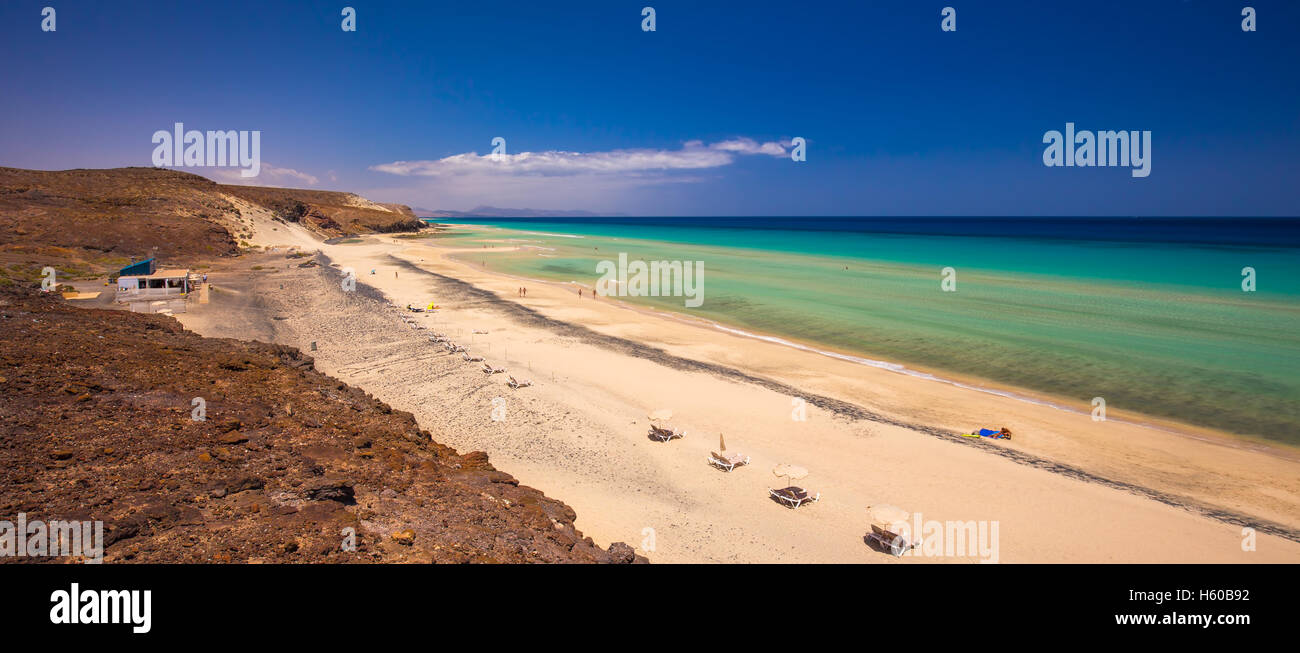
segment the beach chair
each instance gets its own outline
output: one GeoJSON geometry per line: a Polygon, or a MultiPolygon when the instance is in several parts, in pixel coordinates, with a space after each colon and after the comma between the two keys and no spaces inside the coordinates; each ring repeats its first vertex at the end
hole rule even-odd
{"type": "Polygon", "coordinates": [[[526,379],[521,381],[516,380],[513,376],[509,377],[508,385],[513,389],[517,389],[525,387],[530,387],[533,383],[531,381],[526,379]]]}
{"type": "Polygon", "coordinates": [[[447,349],[449,353],[464,353],[468,350],[464,347],[454,343],[448,342],[447,345],[447,349]]]}
{"type": "Polygon", "coordinates": [[[463,359],[467,362],[482,362],[485,358],[481,356],[471,356],[467,353],[463,353],[463,359]]]}
{"type": "Polygon", "coordinates": [[[802,488],[795,486],[790,486],[782,489],[773,489],[769,488],[769,493],[772,498],[792,509],[797,508],[806,503],[810,503],[818,501],[820,497],[820,493],[812,495],[802,488]]]}
{"type": "Polygon", "coordinates": [[[651,425],[648,436],[661,442],[668,442],[674,439],[680,438],[684,438],[687,432],[677,430],[671,427],[662,427],[651,425]]]}
{"type": "Polygon", "coordinates": [[[739,453],[725,453],[711,452],[707,460],[712,465],[724,471],[731,472],[735,467],[749,464],[751,458],[739,453]]]}
{"type": "Polygon", "coordinates": [[[506,371],[505,368],[496,368],[487,363],[484,363],[482,370],[484,373],[489,374],[503,373],[506,371]]]}
{"type": "Polygon", "coordinates": [[[867,539],[875,541],[881,549],[888,552],[897,557],[920,544],[919,540],[913,542],[906,537],[890,530],[890,525],[872,522],[871,527],[871,533],[867,535],[867,539]]]}
{"type": "Polygon", "coordinates": [[[473,334],[488,334],[488,331],[484,330],[475,330],[474,329],[473,334]]]}

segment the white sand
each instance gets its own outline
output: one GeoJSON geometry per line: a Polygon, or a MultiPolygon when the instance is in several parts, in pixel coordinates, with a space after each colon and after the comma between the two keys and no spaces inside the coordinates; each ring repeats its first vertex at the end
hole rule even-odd
{"type": "Polygon", "coordinates": [[[496,466],[575,507],[578,527],[602,545],[624,540],[657,562],[975,562],[983,555],[894,558],[867,548],[867,505],[889,502],[920,514],[926,521],[997,521],[999,562],[1300,562],[1300,542],[1260,532],[1253,551],[1242,551],[1242,527],[1207,517],[1207,505],[1271,523],[1292,537],[1300,524],[1300,468],[1291,451],[1265,450],[1209,431],[1164,423],[1183,434],[1128,423],[1091,421],[1090,417],[864,366],[634,310],[607,299],[580,299],[566,286],[521,281],[444,258],[449,250],[385,236],[366,237],[364,244],[324,245],[296,226],[271,223],[262,216],[255,231],[258,243],[318,248],[340,265],[356,269],[359,283],[376,287],[396,306],[436,301],[445,308],[430,316],[343,300],[335,277],[296,268],[249,273],[250,259],[210,274],[217,287],[248,288],[266,299],[266,306],[231,301],[232,293],[178,318],[203,335],[248,337],[248,322],[271,322],[276,340],[305,349],[317,340],[316,367],[413,414],[439,440],[460,450],[486,450],[496,466]],[[651,345],[677,357],[714,364],[845,402],[898,421],[958,432],[980,425],[1006,425],[1017,434],[1012,442],[978,441],[974,447],[895,425],[843,418],[808,404],[806,422],[792,420],[792,396],[742,379],[653,360],[600,335],[651,345]],[[797,484],[821,494],[821,502],[792,511],[767,499],[767,488],[786,485],[770,472],[781,461],[806,467],[811,473],[797,484]],[[512,392],[504,375],[489,375],[426,341],[438,330],[535,386],[512,392]],[[1136,492],[1083,480],[996,455],[995,448],[1010,448],[1038,461],[1054,461],[1139,488],[1136,492]],[[688,437],[664,444],[647,439],[647,413],[669,407],[688,437]],[[727,474],[706,465],[722,431],[729,449],[751,455],[752,465],[727,474]],[[446,282],[396,263],[393,254],[427,271],[463,280],[508,302],[472,297],[446,282]],[[594,338],[507,309],[514,301],[546,317],[592,330],[594,338]],[[506,420],[492,420],[493,398],[505,399],[506,420]],[[415,331],[399,321],[407,315],[430,327],[415,331]],[[1141,487],[1191,509],[1152,500],[1141,487]],[[520,284],[529,288],[527,299],[516,297],[520,284]]]}

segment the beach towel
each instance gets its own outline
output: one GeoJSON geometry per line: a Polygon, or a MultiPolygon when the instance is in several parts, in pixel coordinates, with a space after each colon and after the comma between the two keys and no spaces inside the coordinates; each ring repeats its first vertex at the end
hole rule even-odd
{"type": "Polygon", "coordinates": [[[1010,433],[1005,431],[1004,429],[993,429],[981,428],[975,433],[969,434],[971,437],[978,436],[996,439],[1010,439],[1010,433]]]}

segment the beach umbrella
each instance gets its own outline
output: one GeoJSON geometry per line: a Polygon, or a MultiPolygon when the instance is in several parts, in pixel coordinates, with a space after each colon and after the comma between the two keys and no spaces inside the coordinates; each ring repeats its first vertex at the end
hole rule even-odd
{"type": "Polygon", "coordinates": [[[673,415],[673,411],[670,409],[659,409],[649,413],[648,418],[652,421],[665,421],[671,419],[673,415]]]}
{"type": "Polygon", "coordinates": [[[890,504],[879,504],[877,505],[868,507],[868,511],[873,521],[879,525],[889,528],[898,523],[906,523],[910,515],[908,511],[890,504]]]}
{"type": "Polygon", "coordinates": [[[720,451],[725,453],[726,449],[725,441],[721,432],[719,435],[720,451]]]}
{"type": "Polygon", "coordinates": [[[779,477],[783,477],[790,481],[798,480],[807,476],[809,472],[806,468],[801,467],[786,463],[776,464],[772,470],[774,475],[779,477]]]}

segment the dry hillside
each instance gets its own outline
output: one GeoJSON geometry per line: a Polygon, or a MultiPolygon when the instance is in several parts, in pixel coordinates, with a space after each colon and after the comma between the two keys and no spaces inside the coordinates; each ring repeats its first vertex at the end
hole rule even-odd
{"type": "MultiPolygon", "coordinates": [[[[0,289],[0,515],[27,514],[31,519],[103,521],[106,562],[193,563],[226,562],[643,562],[627,544],[615,543],[604,551],[574,528],[574,510],[494,468],[483,452],[460,453],[435,441],[408,413],[395,410],[362,391],[313,370],[313,360],[293,347],[200,337],[167,316],[75,308],[59,298],[24,289],[0,289]],[[195,396],[204,400],[205,420],[195,420],[195,396]]],[[[0,558],[0,562],[59,562],[58,558],[0,558]]]]}
{"type": "Polygon", "coordinates": [[[372,232],[418,231],[423,225],[406,206],[377,204],[350,193],[216,184],[204,177],[179,171],[151,168],[130,168],[95,170],[39,171],[0,167],[0,285],[36,281],[43,266],[57,267],[61,280],[90,277],[114,270],[134,259],[157,257],[161,262],[185,265],[213,257],[238,255],[246,221],[231,198],[262,206],[282,220],[300,223],[326,237],[372,232]]]}

